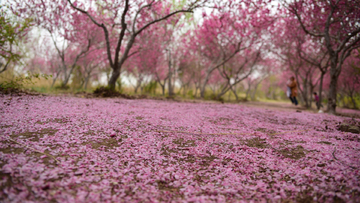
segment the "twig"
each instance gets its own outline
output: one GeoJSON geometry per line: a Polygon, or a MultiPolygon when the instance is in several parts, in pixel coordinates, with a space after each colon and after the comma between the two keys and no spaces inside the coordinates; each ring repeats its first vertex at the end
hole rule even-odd
{"type": "Polygon", "coordinates": [[[335,147],[333,152],[332,153],[333,156],[335,160],[336,160],[342,164],[347,166],[353,169],[359,169],[356,167],[354,167],[343,162],[337,159],[335,155],[336,149],[336,147],[335,147]]]}
{"type": "Polygon", "coordinates": [[[244,135],[247,133],[207,133],[195,132],[179,131],[164,131],[156,130],[156,132],[171,133],[180,133],[189,134],[204,135],[244,135]]]}
{"type": "Polygon", "coordinates": [[[275,133],[268,134],[271,135],[278,135],[288,133],[296,132],[309,131],[309,129],[304,129],[306,130],[301,130],[287,131],[275,133]]]}
{"type": "MultiPolygon", "coordinates": [[[[253,135],[256,133],[208,133],[196,132],[180,131],[166,131],[156,130],[156,132],[171,133],[181,133],[188,134],[205,135],[245,135],[250,134],[248,135],[253,135]]],[[[295,132],[308,131],[310,130],[297,130],[293,131],[287,131],[276,133],[268,134],[271,135],[276,135],[288,133],[295,132]]]]}
{"type": "Polygon", "coordinates": [[[336,148],[335,146],[333,153],[332,151],[332,154],[335,160],[339,160],[335,157],[336,148]]]}
{"type": "Polygon", "coordinates": [[[8,138],[8,140],[9,140],[24,147],[26,147],[26,148],[38,153],[45,155],[53,159],[59,164],[61,162],[55,158],[55,157],[51,155],[37,150],[28,146],[23,144],[16,141],[11,138],[8,138]]]}

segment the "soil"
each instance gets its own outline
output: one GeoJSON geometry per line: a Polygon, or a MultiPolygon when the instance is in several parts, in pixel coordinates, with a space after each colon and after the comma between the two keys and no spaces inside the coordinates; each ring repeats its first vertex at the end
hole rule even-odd
{"type": "Polygon", "coordinates": [[[23,90],[15,88],[6,88],[6,89],[2,87],[0,87],[0,94],[9,94],[15,96],[31,95],[32,96],[40,96],[40,95],[44,96],[45,95],[37,92],[25,90],[23,90]]]}

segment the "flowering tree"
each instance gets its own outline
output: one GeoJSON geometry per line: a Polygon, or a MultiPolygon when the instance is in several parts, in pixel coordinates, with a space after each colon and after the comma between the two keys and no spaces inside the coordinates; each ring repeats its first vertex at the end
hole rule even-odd
{"type": "Polygon", "coordinates": [[[320,38],[327,50],[330,62],[330,82],[328,98],[328,107],[329,113],[335,113],[336,108],[337,86],[338,78],[341,72],[343,63],[353,50],[360,47],[360,27],[358,22],[360,17],[360,5],[357,1],[339,0],[331,0],[327,1],[323,0],[318,1],[312,0],[296,0],[285,4],[287,8],[297,19],[303,31],[309,35],[320,38]]]}
{"type": "Polygon", "coordinates": [[[161,63],[157,64],[155,68],[154,77],[155,81],[161,86],[162,91],[162,95],[165,95],[165,86],[168,79],[169,75],[167,72],[167,68],[168,69],[166,62],[165,64],[165,60],[161,60],[161,63]]]}
{"type": "Polygon", "coordinates": [[[182,33],[177,33],[178,27],[181,27],[184,23],[180,21],[179,16],[175,16],[173,17],[158,23],[145,31],[138,37],[145,38],[138,41],[141,47],[148,47],[141,51],[142,53],[146,52],[146,57],[141,57],[140,60],[145,60],[149,69],[151,70],[152,74],[157,82],[162,88],[162,92],[164,96],[165,93],[165,87],[167,83],[169,97],[174,95],[174,83],[176,79],[176,72],[178,68],[178,64],[179,58],[183,55],[180,52],[182,46],[179,45],[176,39],[182,33]]]}
{"type": "Polygon", "coordinates": [[[247,53],[246,55],[242,57],[238,57],[234,58],[225,64],[218,68],[220,76],[224,79],[225,79],[225,84],[223,84],[220,92],[216,96],[218,99],[231,89],[234,92],[233,88],[239,83],[251,75],[256,68],[257,64],[261,57],[260,56],[260,51],[256,51],[252,53],[247,53]]]}
{"type": "MultiPolygon", "coordinates": [[[[307,63],[299,57],[297,52],[295,51],[291,51],[286,53],[285,57],[283,59],[285,60],[284,63],[289,69],[295,77],[298,85],[298,89],[301,95],[301,97],[304,103],[305,103],[305,107],[310,108],[312,100],[311,101],[312,93],[313,91],[318,82],[319,77],[316,71],[317,71],[317,67],[313,65],[307,63]]],[[[282,79],[287,80],[288,80],[290,76],[282,79]]]]}
{"type": "MultiPolygon", "coordinates": [[[[292,73],[295,77],[298,83],[298,88],[301,95],[301,100],[305,103],[305,107],[310,108],[312,101],[312,93],[320,80],[320,84],[322,87],[322,81],[327,69],[328,61],[327,52],[324,52],[323,46],[319,45],[317,39],[306,35],[298,25],[296,19],[286,19],[278,20],[276,27],[277,31],[273,33],[273,41],[277,48],[275,48],[275,53],[283,60],[284,64],[292,73]],[[321,72],[320,77],[319,76],[319,71],[321,72]]],[[[283,80],[287,81],[289,76],[284,78],[283,80]]]]}
{"type": "Polygon", "coordinates": [[[165,50],[165,57],[167,64],[167,76],[168,90],[168,94],[170,97],[174,95],[174,90],[176,78],[177,71],[179,68],[180,63],[181,59],[182,58],[184,53],[182,49],[185,47],[183,45],[182,47],[176,39],[176,35],[180,35],[181,34],[175,32],[174,30],[179,27],[183,27],[182,26],[184,22],[179,22],[179,18],[175,18],[171,21],[167,22],[164,26],[164,38],[161,44],[162,44],[163,50],[165,50]]]}
{"type": "MultiPolygon", "coordinates": [[[[254,74],[252,74],[248,77],[245,80],[246,84],[247,84],[246,97],[247,99],[249,95],[251,99],[251,100],[255,100],[255,96],[258,88],[261,83],[270,76],[277,73],[280,69],[279,65],[280,65],[276,59],[270,58],[264,58],[257,63],[257,66],[255,70],[254,69],[254,74]]],[[[238,97],[235,91],[232,90],[236,98],[238,101],[238,97]]]]}
{"type": "Polygon", "coordinates": [[[25,19],[30,17],[37,26],[42,29],[47,31],[50,35],[50,38],[59,57],[61,65],[52,66],[62,70],[56,71],[63,76],[61,87],[66,87],[70,80],[72,73],[76,66],[80,58],[84,56],[84,54],[95,47],[94,44],[101,46],[98,39],[102,37],[102,33],[96,31],[95,27],[86,16],[83,15],[76,12],[71,12],[72,10],[66,6],[66,1],[42,1],[32,0],[28,1],[18,0],[14,0],[9,3],[11,10],[20,18],[25,19]]]}
{"type": "Polygon", "coordinates": [[[26,62],[24,67],[26,71],[36,73],[40,72],[52,76],[52,81],[51,88],[54,86],[57,80],[61,75],[62,69],[62,64],[60,58],[59,58],[57,53],[46,38],[41,40],[44,40],[42,41],[34,40],[30,46],[30,51],[36,54],[30,56],[28,60],[26,62]],[[34,43],[38,43],[39,46],[35,46],[34,43]]]}
{"type": "Polygon", "coordinates": [[[164,62],[164,53],[162,45],[164,38],[164,30],[159,23],[158,23],[139,34],[133,46],[134,54],[130,57],[128,59],[124,65],[124,70],[129,74],[136,79],[136,83],[133,85],[135,89],[135,94],[140,87],[143,91],[143,86],[152,80],[158,81],[163,88],[164,92],[164,84],[157,80],[159,77],[159,75],[165,74],[166,70],[160,68],[164,62]]]}
{"type": "Polygon", "coordinates": [[[113,72],[108,83],[110,88],[114,89],[116,81],[120,75],[121,68],[124,63],[131,54],[130,52],[138,35],[152,25],[159,22],[167,19],[177,14],[187,12],[191,12],[196,8],[202,5],[206,0],[187,1],[184,5],[179,8],[174,8],[173,5],[163,1],[158,1],[154,0],[150,1],[142,1],[140,0],[131,2],[127,0],[120,2],[109,0],[105,1],[98,5],[98,10],[86,9],[86,5],[68,0],[72,8],[73,8],[87,16],[94,24],[103,30],[105,38],[108,60],[113,72]],[[117,42],[113,52],[111,51],[110,36],[109,31],[117,33],[115,37],[117,42]],[[112,58],[112,54],[114,54],[114,58],[112,58]]]}
{"type": "Polygon", "coordinates": [[[203,59],[202,64],[207,67],[204,71],[204,78],[202,82],[200,91],[201,97],[204,97],[205,88],[213,71],[224,66],[229,61],[234,57],[241,53],[246,55],[246,49],[252,50],[260,48],[261,35],[265,30],[274,20],[271,16],[269,10],[263,2],[252,2],[248,1],[241,3],[234,1],[230,1],[226,2],[220,2],[216,4],[216,8],[212,13],[208,15],[204,12],[203,16],[204,20],[202,24],[198,26],[194,33],[191,45],[194,52],[199,52],[203,59]]]}
{"type": "Polygon", "coordinates": [[[80,70],[82,74],[83,78],[83,83],[80,85],[85,89],[87,89],[91,78],[96,78],[96,77],[99,73],[102,67],[106,66],[106,58],[105,56],[106,54],[103,49],[93,49],[93,50],[87,53],[80,59],[78,63],[80,66],[80,70]]]}
{"type": "MultiPolygon", "coordinates": [[[[315,39],[316,40],[309,40],[306,44],[306,46],[298,46],[297,51],[300,58],[305,61],[311,66],[313,66],[317,67],[318,71],[320,71],[319,85],[319,103],[318,108],[320,108],[322,101],[323,83],[325,74],[327,73],[329,66],[329,59],[326,48],[319,41],[315,39]]],[[[311,80],[313,80],[313,77],[310,77],[311,80]]],[[[311,88],[312,87],[312,83],[310,83],[311,88]]],[[[316,74],[315,77],[317,77],[316,74]]],[[[314,91],[309,91],[312,92],[314,91]]]]}
{"type": "MultiPolygon", "coordinates": [[[[73,21],[70,22],[72,29],[67,31],[63,36],[64,40],[63,44],[67,39],[67,44],[64,46],[59,46],[55,39],[54,40],[53,32],[57,32],[59,30],[54,30],[48,29],[52,39],[54,45],[61,60],[62,64],[62,73],[64,78],[62,84],[63,87],[65,87],[69,81],[74,69],[76,66],[80,58],[85,56],[85,54],[93,49],[99,49],[102,45],[100,39],[102,35],[94,29],[94,25],[90,23],[88,19],[84,16],[73,12],[72,17],[73,21]]],[[[62,29],[61,28],[56,29],[62,29]]]]}
{"type": "Polygon", "coordinates": [[[344,69],[339,77],[339,89],[347,95],[350,99],[354,108],[358,109],[358,106],[355,100],[355,97],[359,97],[360,89],[360,60],[359,55],[356,56],[354,53],[344,64],[344,69]]]}
{"type": "Polygon", "coordinates": [[[183,91],[184,96],[186,94],[186,90],[191,87],[195,89],[195,92],[190,96],[197,97],[197,93],[199,89],[200,91],[200,87],[202,80],[202,71],[205,69],[200,65],[201,60],[199,55],[197,55],[189,54],[192,52],[186,52],[182,55],[183,57],[180,61],[178,71],[178,78],[182,86],[180,87],[184,90],[183,91]]]}

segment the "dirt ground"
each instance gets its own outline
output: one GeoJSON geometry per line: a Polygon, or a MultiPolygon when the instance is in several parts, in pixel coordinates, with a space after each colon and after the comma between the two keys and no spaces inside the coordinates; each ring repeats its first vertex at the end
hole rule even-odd
{"type": "MultiPolygon", "coordinates": [[[[253,107],[272,110],[285,111],[294,112],[299,113],[303,111],[314,113],[318,113],[318,111],[314,105],[311,109],[307,109],[300,105],[296,106],[290,103],[292,102],[276,101],[271,101],[267,102],[261,101],[242,101],[237,104],[242,105],[253,107]]],[[[117,94],[112,97],[118,97],[126,99],[144,99],[165,100],[177,102],[200,103],[222,103],[219,101],[208,100],[196,99],[173,98],[155,97],[145,95],[140,95],[132,96],[124,94],[117,94]]],[[[342,108],[338,107],[336,109],[336,115],[346,117],[356,118],[360,118],[360,110],[342,108]]],[[[101,95],[83,92],[81,92],[74,94],[65,94],[61,96],[68,97],[74,97],[72,96],[83,98],[97,98],[102,97],[101,95]]],[[[326,104],[325,108],[321,108],[324,113],[326,113],[326,104]]],[[[235,103],[234,101],[229,103],[235,103]]]]}
{"type": "MultiPolygon", "coordinates": [[[[306,109],[306,108],[299,105],[298,106],[292,105],[289,101],[288,103],[279,101],[280,102],[245,102],[239,103],[242,105],[260,108],[272,110],[284,111],[295,112],[299,113],[303,111],[314,113],[318,113],[318,111],[314,108],[310,109],[306,109]]],[[[338,116],[349,117],[356,118],[360,118],[360,110],[350,109],[341,108],[337,107],[336,110],[338,116]]]]}

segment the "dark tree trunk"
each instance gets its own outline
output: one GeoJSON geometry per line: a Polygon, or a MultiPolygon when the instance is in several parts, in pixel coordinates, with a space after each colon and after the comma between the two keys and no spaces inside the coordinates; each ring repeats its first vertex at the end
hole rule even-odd
{"type": "Polygon", "coordinates": [[[91,76],[89,76],[85,78],[84,87],[85,91],[87,88],[88,84],[90,77],[91,76]]]}
{"type": "Polygon", "coordinates": [[[161,85],[160,83],[162,90],[162,95],[165,95],[165,85],[161,85]]]}
{"type": "Polygon", "coordinates": [[[141,89],[141,94],[142,92],[142,88],[140,88],[141,86],[142,80],[143,80],[141,76],[139,76],[141,77],[137,80],[134,92],[137,93],[139,88],[141,89]]]}
{"type": "Polygon", "coordinates": [[[258,85],[261,83],[256,83],[252,93],[251,94],[251,100],[254,101],[255,101],[255,96],[257,91],[258,85]]]}
{"type": "Polygon", "coordinates": [[[320,79],[319,92],[318,97],[319,95],[319,103],[317,107],[317,110],[321,110],[320,109],[322,105],[322,92],[323,84],[323,80],[325,73],[323,72],[322,71],[320,79]]]}
{"type": "Polygon", "coordinates": [[[353,92],[351,92],[350,96],[353,106],[354,109],[357,109],[357,106],[356,101],[355,101],[353,92]]]}
{"type": "Polygon", "coordinates": [[[337,83],[338,77],[332,74],[331,73],[331,78],[329,87],[328,102],[328,107],[327,105],[328,113],[331,114],[335,114],[336,110],[337,90],[337,83]]]}
{"type": "Polygon", "coordinates": [[[118,70],[114,70],[111,75],[109,80],[108,84],[111,89],[115,89],[116,82],[120,75],[120,69],[116,69],[118,70]]]}
{"type": "Polygon", "coordinates": [[[239,101],[239,99],[236,91],[236,87],[231,87],[231,91],[232,91],[235,97],[237,102],[239,101]]]}
{"type": "Polygon", "coordinates": [[[201,88],[200,89],[200,97],[203,98],[204,98],[206,86],[209,80],[209,77],[211,73],[213,70],[211,71],[207,71],[207,73],[205,79],[201,88]]]}

